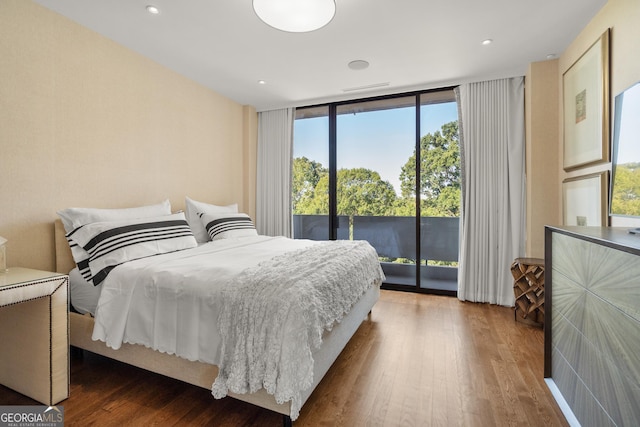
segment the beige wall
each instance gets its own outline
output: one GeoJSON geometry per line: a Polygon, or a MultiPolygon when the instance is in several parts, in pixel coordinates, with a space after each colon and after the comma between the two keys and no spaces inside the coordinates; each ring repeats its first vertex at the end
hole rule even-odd
{"type": "MultiPolygon", "coordinates": [[[[601,35],[607,28],[611,28],[610,53],[610,110],[613,114],[613,98],[620,92],[640,80],[640,55],[638,55],[638,43],[640,39],[640,3],[636,0],[609,0],[608,2],[565,51],[559,59],[559,70],[558,81],[561,82],[562,76],[571,66],[601,35]]],[[[560,188],[564,179],[590,173],[611,170],[611,162],[600,164],[567,173],[562,168],[562,144],[560,143],[557,150],[560,161],[558,188],[560,188]]],[[[624,221],[620,218],[612,217],[611,226],[633,225],[640,226],[639,221],[628,220],[624,221]]],[[[558,139],[562,142],[562,128],[560,126],[558,139]]],[[[562,101],[561,91],[558,95],[558,106],[562,101]]],[[[560,191],[559,195],[560,207],[562,195],[560,191]]]]}
{"type": "Polygon", "coordinates": [[[8,239],[7,265],[54,269],[53,226],[57,210],[72,206],[127,207],[155,203],[168,198],[175,210],[184,208],[184,197],[220,204],[239,203],[242,210],[255,216],[255,152],[257,120],[254,108],[240,105],[30,1],[20,0],[1,0],[0,8],[0,234],[8,239]]]}
{"type": "MultiPolygon", "coordinates": [[[[527,252],[527,256],[542,257],[544,253],[544,239],[541,235],[544,225],[562,225],[562,183],[564,179],[612,169],[610,161],[568,172],[563,170],[562,76],[571,66],[607,29],[611,28],[610,53],[610,92],[611,98],[610,111],[613,112],[613,97],[640,79],[640,57],[637,45],[640,40],[640,3],[636,0],[610,0],[568,47],[557,60],[531,64],[527,76],[527,252]]],[[[612,217],[611,226],[640,226],[640,221],[612,217]]]]}
{"type": "Polygon", "coordinates": [[[527,125],[526,144],[527,208],[527,228],[526,257],[544,258],[544,226],[548,224],[560,225],[561,217],[561,208],[559,204],[557,183],[558,179],[558,159],[555,154],[558,143],[559,112],[556,100],[558,89],[558,59],[530,64],[526,77],[526,109],[526,121],[527,125]]]}

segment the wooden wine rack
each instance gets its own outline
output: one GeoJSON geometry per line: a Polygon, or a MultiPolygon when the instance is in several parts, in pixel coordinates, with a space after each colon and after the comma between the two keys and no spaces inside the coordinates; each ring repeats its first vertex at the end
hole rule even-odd
{"type": "Polygon", "coordinates": [[[515,319],[522,322],[538,326],[543,326],[544,322],[544,260],[536,258],[516,258],[511,267],[511,271],[514,278],[515,309],[514,311],[515,319]]]}

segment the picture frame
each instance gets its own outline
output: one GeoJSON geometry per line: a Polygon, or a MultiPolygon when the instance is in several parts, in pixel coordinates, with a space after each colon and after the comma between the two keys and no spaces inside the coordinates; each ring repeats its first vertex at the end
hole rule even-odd
{"type": "Polygon", "coordinates": [[[596,163],[609,161],[609,59],[610,32],[608,28],[599,38],[563,75],[563,91],[564,147],[563,166],[565,171],[573,170],[580,167],[596,163]]]}
{"type": "Polygon", "coordinates": [[[595,173],[582,176],[565,179],[562,184],[563,196],[563,221],[564,225],[575,226],[608,226],[607,194],[609,170],[604,172],[595,173]]]}

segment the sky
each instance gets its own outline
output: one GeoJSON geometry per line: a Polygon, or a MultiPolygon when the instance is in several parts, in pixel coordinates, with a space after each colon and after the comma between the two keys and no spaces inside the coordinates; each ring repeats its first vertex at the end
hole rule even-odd
{"type": "MultiPolygon", "coordinates": [[[[415,108],[408,107],[377,111],[338,115],[337,120],[337,169],[361,167],[376,171],[381,175],[382,179],[388,181],[394,186],[396,193],[400,194],[400,177],[401,168],[413,153],[415,146],[415,108]]],[[[296,120],[294,131],[294,157],[305,157],[321,163],[325,167],[329,167],[328,154],[328,117],[296,120]]],[[[421,136],[439,130],[443,124],[457,120],[457,107],[455,102],[421,106],[421,136]]]]}
{"type": "Polygon", "coordinates": [[[632,162],[640,162],[640,83],[625,91],[622,99],[623,111],[614,111],[615,115],[621,114],[620,119],[619,137],[617,144],[618,153],[617,157],[614,161],[621,164],[632,162]]]}

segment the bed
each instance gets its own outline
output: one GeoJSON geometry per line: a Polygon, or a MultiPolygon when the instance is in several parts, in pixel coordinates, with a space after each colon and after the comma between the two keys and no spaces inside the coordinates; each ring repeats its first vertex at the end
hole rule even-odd
{"type": "MultiPolygon", "coordinates": [[[[284,425],[290,425],[297,417],[304,404],[360,325],[370,312],[379,297],[379,286],[384,277],[380,269],[373,284],[363,287],[364,291],[358,297],[347,312],[329,329],[322,330],[320,343],[312,348],[310,385],[299,391],[295,399],[283,401],[281,394],[279,400],[263,388],[248,391],[234,392],[229,375],[223,376],[229,383],[223,383],[223,392],[216,396],[214,384],[221,370],[217,359],[198,358],[209,361],[194,360],[197,356],[180,357],[172,354],[173,350],[161,351],[154,350],[149,344],[130,343],[131,339],[126,339],[118,345],[106,344],[110,339],[103,337],[95,341],[95,319],[90,313],[82,314],[72,310],[70,314],[70,344],[74,347],[92,352],[198,386],[214,391],[214,397],[229,396],[283,414],[284,425]]],[[[65,228],[60,220],[55,221],[55,233],[56,271],[67,274],[76,267],[67,238],[65,228]]],[[[109,277],[100,286],[110,286],[127,277],[122,266],[112,270],[109,277]]],[[[228,367],[232,364],[222,350],[219,359],[225,361],[222,366],[228,367]]],[[[200,245],[195,249],[185,249],[184,254],[191,250],[206,252],[206,245],[200,245]]],[[[74,295],[72,290],[71,299],[73,304],[74,295]]],[[[225,368],[221,368],[223,373],[227,372],[225,368]]],[[[250,389],[257,389],[254,384],[250,389]]],[[[252,271],[258,269],[258,264],[252,271]]]]}

